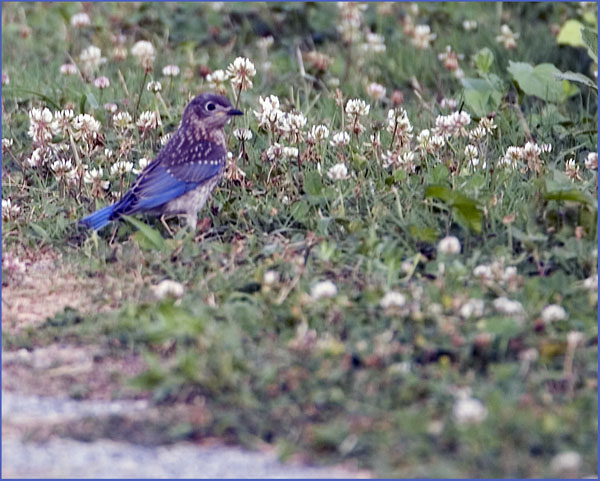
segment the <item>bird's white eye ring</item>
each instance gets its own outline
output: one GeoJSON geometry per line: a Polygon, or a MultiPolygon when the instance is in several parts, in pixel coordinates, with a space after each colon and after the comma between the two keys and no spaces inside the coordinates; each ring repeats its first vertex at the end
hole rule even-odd
{"type": "Polygon", "coordinates": [[[208,111],[214,111],[216,109],[216,105],[212,102],[209,102],[205,105],[205,109],[208,111]]]}

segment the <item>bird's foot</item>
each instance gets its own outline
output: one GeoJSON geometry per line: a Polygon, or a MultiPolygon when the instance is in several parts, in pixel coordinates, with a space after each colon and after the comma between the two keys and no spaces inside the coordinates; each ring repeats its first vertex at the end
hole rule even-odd
{"type": "Polygon", "coordinates": [[[167,223],[165,218],[165,214],[160,217],[160,220],[163,225],[171,237],[174,237],[174,235],[167,223]]]}
{"type": "Polygon", "coordinates": [[[206,217],[201,219],[197,226],[196,233],[195,241],[199,241],[203,239],[204,238],[206,233],[211,229],[212,225],[210,217],[206,217]]]}

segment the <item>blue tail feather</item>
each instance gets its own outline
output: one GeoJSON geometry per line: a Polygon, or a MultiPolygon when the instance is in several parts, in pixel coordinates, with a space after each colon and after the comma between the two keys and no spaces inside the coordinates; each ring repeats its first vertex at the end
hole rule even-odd
{"type": "Polygon", "coordinates": [[[80,220],[79,223],[89,228],[94,228],[92,229],[97,230],[103,227],[109,222],[110,218],[113,213],[115,209],[116,203],[99,210],[80,220]]]}

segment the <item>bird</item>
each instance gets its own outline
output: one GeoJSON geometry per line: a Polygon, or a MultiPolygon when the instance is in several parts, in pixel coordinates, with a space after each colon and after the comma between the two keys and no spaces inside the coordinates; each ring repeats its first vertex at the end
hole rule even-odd
{"type": "Polygon", "coordinates": [[[209,93],[202,93],[191,100],[184,110],[180,126],[153,160],[140,172],[133,185],[118,202],[103,208],[81,219],[79,223],[88,228],[99,230],[110,222],[118,219],[122,216],[143,213],[163,216],[185,214],[188,226],[195,232],[197,226],[198,214],[223,176],[226,167],[227,151],[224,127],[232,116],[243,115],[242,111],[234,108],[225,96],[209,93]]]}

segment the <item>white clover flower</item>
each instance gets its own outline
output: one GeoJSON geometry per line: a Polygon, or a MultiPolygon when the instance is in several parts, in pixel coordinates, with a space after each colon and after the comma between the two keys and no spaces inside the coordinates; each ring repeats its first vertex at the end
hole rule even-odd
{"type": "Polygon", "coordinates": [[[113,122],[115,126],[116,127],[120,129],[125,129],[132,125],[132,119],[131,115],[127,112],[117,112],[113,117],[113,122]]]}
{"type": "Polygon", "coordinates": [[[485,304],[483,300],[475,298],[470,298],[466,303],[461,306],[459,313],[462,318],[466,319],[475,318],[479,318],[483,316],[484,312],[485,304]]]}
{"type": "Polygon", "coordinates": [[[136,175],[142,172],[145,167],[147,167],[151,160],[145,157],[141,157],[138,161],[138,168],[133,168],[132,171],[136,175]]]}
{"type": "Polygon", "coordinates": [[[37,147],[32,153],[30,157],[25,160],[25,161],[30,167],[35,168],[46,164],[47,160],[45,149],[42,147],[37,147]]]}
{"type": "Polygon", "coordinates": [[[297,158],[299,153],[298,149],[294,147],[290,147],[286,146],[284,147],[283,148],[283,156],[287,158],[297,158]]]}
{"type": "Polygon", "coordinates": [[[438,244],[437,250],[442,253],[447,255],[460,253],[461,247],[460,241],[456,237],[452,236],[448,236],[440,240],[438,244]]]}
{"type": "Polygon", "coordinates": [[[501,34],[496,37],[496,41],[503,44],[503,47],[508,50],[515,49],[517,44],[516,45],[516,41],[520,35],[519,33],[513,33],[509,26],[505,24],[501,26],[501,34]]]}
{"type": "Polygon", "coordinates": [[[430,144],[431,148],[435,151],[439,151],[440,150],[444,147],[446,146],[446,140],[444,136],[438,135],[432,135],[430,139],[430,144]]]}
{"type": "Polygon", "coordinates": [[[10,84],[10,78],[8,74],[4,73],[2,73],[2,77],[1,82],[2,82],[2,86],[5,86],[10,84]]]}
{"type": "Polygon", "coordinates": [[[493,305],[495,309],[499,312],[503,314],[510,315],[518,315],[523,314],[524,310],[520,302],[511,300],[505,297],[499,297],[493,301],[493,305]]]}
{"type": "Polygon", "coordinates": [[[476,146],[471,144],[469,144],[465,147],[464,152],[465,156],[468,160],[472,160],[476,158],[479,154],[478,150],[476,146]]]}
{"type": "Polygon", "coordinates": [[[2,217],[3,221],[7,221],[12,220],[17,218],[20,212],[21,208],[17,205],[13,204],[10,198],[2,198],[2,217]]]}
{"type": "Polygon", "coordinates": [[[110,184],[109,181],[102,180],[103,174],[103,168],[92,168],[94,169],[84,171],[83,181],[88,184],[92,184],[93,186],[103,190],[107,190],[110,184]]]}
{"type": "Polygon", "coordinates": [[[180,73],[180,68],[176,65],[168,65],[162,68],[162,74],[167,77],[175,77],[179,75],[180,73]]]}
{"type": "Polygon", "coordinates": [[[346,132],[338,132],[333,135],[331,140],[330,143],[333,147],[339,147],[343,146],[348,145],[350,141],[350,137],[348,133],[346,132]]]}
{"type": "Polygon", "coordinates": [[[458,60],[464,58],[464,55],[458,54],[452,50],[451,46],[447,45],[444,51],[438,54],[438,58],[443,64],[445,69],[455,72],[460,71],[459,67],[458,60]]]}
{"type": "Polygon", "coordinates": [[[117,61],[121,61],[126,59],[128,55],[128,51],[125,45],[116,45],[113,51],[113,59],[117,61]]]}
{"type": "Polygon", "coordinates": [[[301,140],[303,136],[302,131],[307,124],[307,120],[303,113],[288,113],[279,118],[278,126],[281,131],[284,132],[289,139],[294,142],[301,140]]]}
{"type": "Polygon", "coordinates": [[[456,109],[457,103],[458,102],[454,99],[445,97],[440,101],[440,107],[444,109],[452,110],[456,109]]]}
{"type": "Polygon", "coordinates": [[[104,89],[109,87],[110,85],[110,81],[107,77],[103,76],[96,78],[93,83],[96,88],[100,89],[104,89]]]}
{"type": "Polygon", "coordinates": [[[366,42],[361,44],[360,47],[361,51],[367,53],[382,53],[386,51],[385,40],[383,36],[372,32],[367,32],[365,36],[366,42]]]}
{"type": "Polygon", "coordinates": [[[111,113],[115,113],[118,109],[118,107],[116,103],[109,102],[104,104],[104,108],[107,112],[111,113]]]}
{"type": "Polygon", "coordinates": [[[154,111],[145,111],[140,114],[136,124],[140,130],[145,131],[158,128],[158,127],[163,126],[159,115],[154,111]]]}
{"type": "Polygon", "coordinates": [[[263,278],[263,284],[267,286],[272,286],[278,283],[279,281],[279,275],[276,271],[270,270],[269,270],[264,273],[263,278]]]}
{"type": "Polygon", "coordinates": [[[585,279],[583,284],[584,288],[585,288],[591,291],[597,291],[598,289],[598,274],[597,274],[585,279]]]}
{"type": "Polygon", "coordinates": [[[13,145],[13,139],[11,138],[2,138],[2,152],[4,152],[10,149],[13,145]]]}
{"type": "Polygon", "coordinates": [[[386,93],[386,88],[381,84],[374,82],[372,82],[367,85],[366,90],[368,96],[375,100],[380,100],[384,98],[386,93]]]}
{"type": "Polygon", "coordinates": [[[408,117],[406,110],[400,107],[395,109],[389,109],[387,115],[387,125],[386,129],[390,134],[395,135],[395,139],[399,141],[403,145],[411,139],[413,135],[413,127],[408,117]]]}
{"type": "Polygon", "coordinates": [[[226,93],[226,88],[225,83],[229,78],[228,74],[224,71],[219,69],[211,73],[206,76],[206,80],[208,83],[210,88],[214,90],[218,93],[226,93]]]}
{"type": "Polygon", "coordinates": [[[131,49],[131,53],[138,61],[143,68],[149,69],[154,61],[155,57],[155,50],[152,44],[148,41],[140,40],[134,44],[134,45],[131,49]]]}
{"type": "Polygon", "coordinates": [[[68,63],[60,66],[59,70],[60,74],[65,75],[76,75],[78,74],[78,70],[75,64],[68,63]]]}
{"type": "Polygon", "coordinates": [[[590,152],[587,156],[585,162],[585,167],[590,170],[597,170],[598,168],[598,153],[596,152],[590,152]]]}
{"type": "Polygon", "coordinates": [[[280,109],[280,103],[278,97],[271,95],[267,97],[259,97],[259,103],[261,107],[261,111],[253,111],[254,114],[258,121],[259,128],[268,128],[272,129],[286,116],[280,109]]]}
{"type": "Polygon", "coordinates": [[[147,91],[151,92],[156,94],[162,90],[162,86],[160,82],[156,81],[152,81],[148,83],[146,87],[147,91]]]}
{"type": "Polygon", "coordinates": [[[119,161],[117,162],[111,166],[111,170],[110,171],[111,175],[123,175],[133,171],[133,163],[129,161],[119,161]]]}
{"type": "Polygon", "coordinates": [[[453,112],[452,114],[445,116],[438,116],[435,121],[436,127],[436,134],[448,137],[449,136],[469,136],[465,128],[471,121],[471,116],[465,110],[460,112],[453,112]]]}
{"type": "Polygon", "coordinates": [[[365,116],[369,114],[370,109],[370,105],[365,102],[364,100],[360,99],[349,99],[346,104],[345,109],[346,114],[352,119],[357,116],[365,116]]]}
{"type": "Polygon", "coordinates": [[[453,409],[453,415],[457,423],[462,425],[467,424],[477,424],[485,420],[487,416],[487,409],[480,400],[470,397],[466,397],[460,396],[455,402],[453,409]]]}
{"type": "Polygon", "coordinates": [[[485,129],[479,125],[473,129],[469,132],[469,140],[473,141],[477,141],[481,140],[485,137],[487,133],[485,129]]]}
{"type": "Polygon", "coordinates": [[[165,279],[158,284],[151,287],[153,293],[157,299],[161,300],[167,297],[178,298],[183,297],[185,290],[184,286],[180,283],[169,279],[165,279]]]}
{"type": "Polygon", "coordinates": [[[88,114],[81,114],[72,119],[72,124],[74,131],[74,135],[75,139],[89,142],[97,139],[101,129],[101,123],[92,116],[88,114]]]}
{"type": "Polygon", "coordinates": [[[252,139],[253,135],[251,130],[246,128],[236,128],[233,133],[235,138],[241,141],[248,141],[252,139]]]}
{"type": "Polygon", "coordinates": [[[168,133],[160,137],[159,141],[161,145],[161,146],[165,146],[168,143],[172,136],[172,133],[168,133]]]}
{"type": "Polygon", "coordinates": [[[407,301],[406,296],[400,292],[394,291],[389,291],[382,297],[380,301],[380,305],[383,309],[396,308],[400,308],[405,306],[407,301]]]}
{"type": "Polygon", "coordinates": [[[256,70],[254,64],[249,59],[242,57],[238,57],[227,67],[227,73],[233,86],[237,89],[247,90],[253,87],[252,79],[256,74],[256,70]]]}
{"type": "Polygon", "coordinates": [[[336,296],[337,292],[337,286],[332,282],[328,280],[324,281],[318,282],[312,286],[311,291],[311,297],[315,300],[322,298],[330,298],[336,296]]]}
{"type": "Polygon", "coordinates": [[[274,44],[274,39],[271,35],[267,35],[269,36],[262,37],[258,39],[257,44],[259,48],[266,51],[270,47],[274,44]]]}
{"type": "Polygon", "coordinates": [[[61,180],[73,167],[71,160],[63,159],[59,159],[50,164],[50,168],[54,173],[57,179],[61,180]]]}
{"type": "Polygon", "coordinates": [[[515,169],[518,162],[524,159],[524,153],[523,148],[516,146],[511,146],[507,148],[504,156],[499,160],[499,165],[507,166],[515,169]]]}
{"type": "Polygon", "coordinates": [[[29,121],[30,123],[28,131],[28,135],[33,139],[34,143],[44,144],[52,139],[53,135],[57,134],[58,131],[53,123],[53,113],[47,108],[34,108],[29,111],[29,121]]]}
{"type": "Polygon", "coordinates": [[[424,129],[419,132],[419,133],[416,138],[417,142],[419,146],[422,150],[428,150],[429,148],[429,143],[431,135],[431,133],[429,129],[424,129]]]}
{"type": "Polygon", "coordinates": [[[472,31],[477,29],[478,25],[477,21],[473,20],[464,20],[462,25],[464,30],[468,32],[472,31]]]}
{"type": "Polygon", "coordinates": [[[279,159],[283,156],[283,147],[278,143],[273,143],[265,152],[265,154],[268,160],[272,162],[279,159]]]}
{"type": "Polygon", "coordinates": [[[80,62],[81,68],[85,75],[89,76],[99,68],[99,66],[106,62],[106,58],[102,57],[101,53],[101,49],[95,46],[89,46],[81,52],[80,57],[80,62]]]}
{"type": "Polygon", "coordinates": [[[575,348],[579,345],[584,343],[585,339],[585,337],[583,333],[578,331],[570,331],[567,335],[567,345],[571,347],[571,348],[575,348]]]}
{"type": "Polygon", "coordinates": [[[329,136],[330,132],[326,125],[321,124],[319,125],[313,125],[308,135],[308,141],[313,144],[319,143],[326,140],[329,136]]]}
{"type": "Polygon", "coordinates": [[[360,28],[362,24],[363,13],[366,9],[367,5],[356,2],[339,2],[337,3],[340,15],[338,20],[337,29],[341,36],[344,43],[348,44],[353,43],[359,40],[361,36],[360,28]]]}
{"type": "Polygon", "coordinates": [[[60,132],[67,137],[72,120],[74,117],[74,113],[72,109],[65,109],[54,113],[54,120],[52,124],[52,130],[57,133],[60,132]]]}
{"type": "Polygon", "coordinates": [[[348,169],[344,163],[337,163],[328,170],[327,174],[328,178],[329,178],[335,181],[340,180],[344,180],[348,178],[348,169]]]}
{"type": "Polygon", "coordinates": [[[544,144],[543,143],[540,147],[541,152],[546,153],[550,153],[552,150],[552,144],[548,143],[544,144]]]}
{"type": "Polygon", "coordinates": [[[565,477],[578,477],[577,475],[580,469],[582,460],[580,454],[574,451],[566,451],[558,454],[553,457],[550,464],[550,469],[558,478],[565,477]]]}
{"type": "Polygon", "coordinates": [[[564,320],[567,318],[567,313],[563,307],[556,304],[552,304],[547,306],[542,310],[541,315],[543,321],[547,324],[557,321],[564,320]]]}
{"type": "Polygon", "coordinates": [[[88,14],[84,12],[80,12],[80,13],[75,14],[71,17],[70,22],[71,26],[76,27],[74,28],[79,28],[91,25],[91,21],[89,16],[88,14]]]}
{"type": "Polygon", "coordinates": [[[429,48],[432,42],[438,35],[431,33],[431,28],[427,25],[416,25],[414,28],[413,35],[411,41],[414,46],[418,49],[424,50],[429,48]]]}

